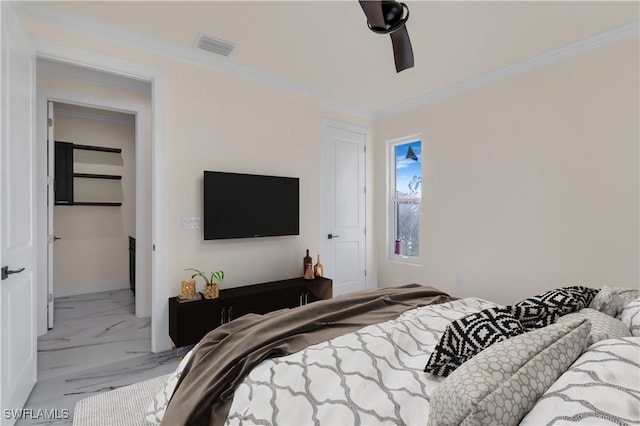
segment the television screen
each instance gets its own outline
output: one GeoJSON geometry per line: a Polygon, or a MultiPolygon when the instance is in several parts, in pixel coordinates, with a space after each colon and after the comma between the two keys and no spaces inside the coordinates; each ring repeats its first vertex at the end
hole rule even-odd
{"type": "Polygon", "coordinates": [[[291,235],[299,235],[299,178],[204,171],[204,240],[291,235]]]}

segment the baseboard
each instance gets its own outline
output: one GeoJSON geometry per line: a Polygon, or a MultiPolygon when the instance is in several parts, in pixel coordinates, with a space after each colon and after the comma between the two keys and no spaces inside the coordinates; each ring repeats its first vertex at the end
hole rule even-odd
{"type": "Polygon", "coordinates": [[[126,289],[130,289],[130,282],[123,280],[121,281],[112,281],[96,283],[80,284],[60,286],[54,287],[54,297],[64,297],[84,294],[93,293],[126,289]]]}

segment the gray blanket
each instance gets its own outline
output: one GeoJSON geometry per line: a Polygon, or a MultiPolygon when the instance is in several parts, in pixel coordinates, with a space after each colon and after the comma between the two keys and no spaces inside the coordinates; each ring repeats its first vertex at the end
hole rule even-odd
{"type": "Polygon", "coordinates": [[[212,331],[204,337],[197,347],[184,371],[163,418],[162,425],[222,425],[226,419],[235,388],[255,365],[266,359],[290,354],[307,347],[359,329],[371,324],[380,323],[395,318],[407,310],[435,303],[442,303],[455,299],[434,288],[412,284],[407,286],[387,288],[355,293],[317,302],[297,308],[278,311],[263,315],[248,314],[212,331]]]}

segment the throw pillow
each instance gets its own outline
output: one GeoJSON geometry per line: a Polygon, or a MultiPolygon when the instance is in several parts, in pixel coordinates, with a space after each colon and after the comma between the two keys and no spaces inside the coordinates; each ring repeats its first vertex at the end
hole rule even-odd
{"type": "Polygon", "coordinates": [[[483,425],[499,425],[504,426],[517,425],[527,412],[529,412],[539,398],[575,360],[586,349],[590,326],[589,321],[583,320],[555,324],[517,336],[493,345],[462,365],[438,386],[431,395],[428,426],[437,426],[462,425],[466,426],[483,425]]]}
{"type": "Polygon", "coordinates": [[[499,307],[497,308],[490,308],[464,317],[454,321],[448,325],[426,364],[424,371],[440,376],[447,376],[460,365],[484,349],[498,342],[520,334],[525,331],[518,319],[514,316],[512,307],[499,307]]]}
{"type": "Polygon", "coordinates": [[[618,317],[626,305],[639,296],[640,291],[636,289],[606,286],[605,284],[591,302],[588,307],[602,312],[613,317],[618,317]]]}
{"type": "Polygon", "coordinates": [[[584,319],[588,320],[591,325],[591,330],[588,343],[590,345],[601,340],[631,336],[629,329],[623,322],[606,314],[591,308],[584,308],[582,310],[560,317],[557,322],[567,322],[584,319]]]}
{"type": "Polygon", "coordinates": [[[531,330],[553,324],[559,317],[587,307],[599,290],[580,286],[572,286],[547,291],[534,297],[528,298],[516,304],[516,316],[527,330],[531,330]]]}
{"type": "Polygon", "coordinates": [[[145,420],[150,423],[156,425],[160,424],[164,416],[166,409],[175,389],[185,367],[191,357],[193,350],[192,348],[184,357],[179,364],[177,369],[168,377],[166,382],[161,391],[156,395],[147,408],[145,415],[145,420]]]}
{"type": "Polygon", "coordinates": [[[620,315],[620,319],[629,329],[630,333],[634,336],[640,336],[640,298],[637,298],[626,305],[623,309],[620,315]]]}

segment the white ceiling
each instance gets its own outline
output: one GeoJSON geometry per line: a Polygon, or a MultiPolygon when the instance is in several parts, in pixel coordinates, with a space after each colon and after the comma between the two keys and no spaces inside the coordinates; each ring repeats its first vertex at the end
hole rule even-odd
{"type": "Polygon", "coordinates": [[[640,2],[592,1],[588,2],[566,1],[537,2],[501,1],[406,1],[411,14],[407,25],[415,54],[415,67],[396,74],[389,37],[375,34],[368,30],[363,12],[357,1],[193,1],[125,1],[49,1],[42,7],[53,7],[77,19],[100,21],[130,34],[137,34],[185,51],[203,52],[192,45],[200,32],[235,43],[237,47],[228,58],[216,55],[218,63],[245,67],[311,88],[333,102],[367,111],[379,111],[496,71],[638,21],[640,2]]]}

